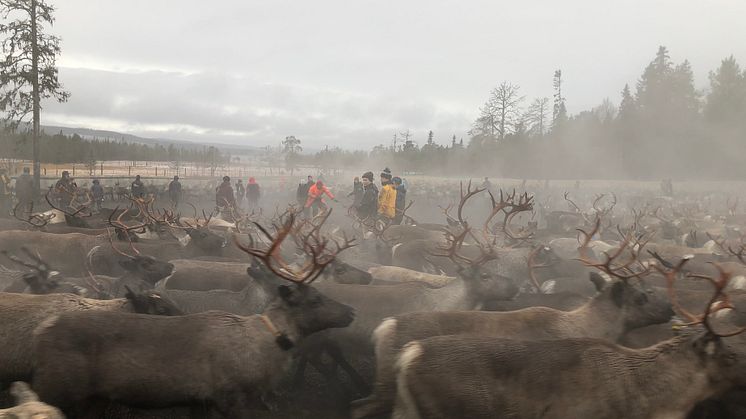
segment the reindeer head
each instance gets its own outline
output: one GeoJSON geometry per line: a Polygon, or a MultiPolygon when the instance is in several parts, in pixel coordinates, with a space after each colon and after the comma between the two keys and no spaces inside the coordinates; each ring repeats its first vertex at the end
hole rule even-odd
{"type": "Polygon", "coordinates": [[[300,238],[301,247],[308,257],[304,265],[298,268],[291,267],[283,259],[280,253],[283,242],[295,229],[295,214],[291,211],[280,224],[274,224],[274,235],[256,222],[255,225],[271,244],[267,250],[254,247],[253,241],[248,247],[241,243],[236,236],[235,243],[240,249],[263,263],[267,269],[279,278],[288,281],[291,285],[281,285],[277,288],[279,299],[276,305],[287,312],[299,328],[301,334],[305,335],[328,328],[337,327],[344,327],[350,324],[354,318],[354,309],[325,296],[311,286],[312,282],[321,275],[328,265],[332,263],[339,252],[354,245],[352,240],[344,239],[343,244],[321,236],[319,227],[306,232],[300,238]]]}
{"type": "Polygon", "coordinates": [[[650,273],[650,268],[642,264],[638,258],[649,238],[644,241],[642,237],[637,237],[633,231],[622,235],[619,247],[611,253],[603,252],[604,261],[597,260],[592,256],[593,252],[589,247],[592,238],[598,231],[601,218],[597,218],[593,229],[589,232],[579,229],[584,238],[579,249],[580,256],[578,260],[586,266],[596,268],[607,276],[608,280],[599,280],[599,277],[591,278],[600,293],[595,299],[597,303],[610,303],[619,313],[627,330],[654,324],[665,323],[674,315],[671,304],[665,296],[655,291],[642,282],[642,278],[650,273]]]}
{"type": "Polygon", "coordinates": [[[127,286],[125,286],[126,290],[125,298],[129,300],[133,307],[136,313],[155,315],[173,316],[185,314],[178,307],[174,302],[163,296],[159,293],[154,291],[135,292],[127,286]]]}
{"type": "Polygon", "coordinates": [[[129,245],[134,254],[130,255],[116,248],[113,241],[111,233],[109,235],[109,240],[113,250],[117,253],[125,257],[125,259],[119,261],[119,265],[126,271],[144,281],[152,286],[162,279],[165,278],[173,273],[174,266],[172,263],[161,261],[150,256],[142,255],[130,240],[129,245]]]}
{"type": "MultiPolygon", "coordinates": [[[[464,219],[463,210],[468,199],[484,191],[484,189],[471,189],[471,181],[467,186],[466,193],[461,186],[461,197],[457,214],[460,229],[460,233],[444,230],[449,244],[439,247],[437,252],[430,252],[431,256],[447,257],[456,265],[459,275],[465,282],[470,289],[471,295],[477,296],[484,301],[495,300],[504,300],[513,298],[519,290],[513,280],[489,271],[485,266],[490,261],[497,259],[496,252],[486,233],[481,239],[473,233],[468,221],[464,219]],[[468,236],[472,239],[479,255],[475,257],[467,257],[463,251],[465,247],[464,241],[468,236]]],[[[485,223],[486,226],[497,211],[496,210],[485,223]]]]}

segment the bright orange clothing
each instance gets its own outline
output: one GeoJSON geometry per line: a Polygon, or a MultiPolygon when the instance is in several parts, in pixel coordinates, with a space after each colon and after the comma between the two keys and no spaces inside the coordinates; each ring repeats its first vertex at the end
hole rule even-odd
{"type": "Polygon", "coordinates": [[[309,189],[308,193],[308,197],[305,204],[305,208],[310,208],[312,203],[318,199],[323,203],[323,199],[322,195],[325,194],[331,199],[335,198],[333,194],[329,190],[327,187],[322,185],[319,189],[315,183],[309,189]]]}

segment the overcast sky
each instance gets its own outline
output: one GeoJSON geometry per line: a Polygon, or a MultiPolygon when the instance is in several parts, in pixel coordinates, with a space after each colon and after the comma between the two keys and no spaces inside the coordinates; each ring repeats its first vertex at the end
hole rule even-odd
{"type": "Polygon", "coordinates": [[[464,137],[491,89],[504,80],[520,85],[528,99],[552,95],[552,72],[561,67],[565,80],[564,91],[571,114],[593,107],[609,96],[615,104],[625,83],[633,84],[661,44],[669,47],[673,61],[690,60],[700,89],[707,86],[707,72],[717,67],[721,59],[731,54],[746,63],[746,37],[743,28],[746,0],[564,0],[489,1],[385,0],[226,0],[211,2],[191,0],[48,0],[57,7],[56,22],[51,32],[61,37],[60,79],[73,96],[67,104],[45,103],[42,124],[115,130],[143,136],[256,145],[278,144],[288,134],[300,138],[307,147],[336,146],[367,149],[376,144],[390,142],[394,132],[410,129],[421,144],[431,128],[438,142],[444,143],[453,135],[464,137]]]}

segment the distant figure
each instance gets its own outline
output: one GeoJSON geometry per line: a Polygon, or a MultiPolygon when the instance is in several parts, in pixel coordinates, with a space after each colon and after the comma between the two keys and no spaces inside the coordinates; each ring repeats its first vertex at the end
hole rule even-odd
{"type": "Polygon", "coordinates": [[[224,176],[223,181],[216,190],[216,204],[218,207],[235,206],[235,201],[234,192],[230,182],[230,176],[224,176]]]}
{"type": "Polygon", "coordinates": [[[379,192],[374,182],[373,183],[374,177],[373,173],[369,171],[363,174],[361,183],[363,188],[363,195],[359,204],[356,208],[358,217],[362,219],[366,219],[371,217],[375,217],[377,213],[378,196],[379,192]]]}
{"type": "Polygon", "coordinates": [[[305,205],[305,210],[306,216],[314,217],[319,213],[326,210],[327,206],[323,199],[323,195],[326,194],[332,200],[336,201],[336,199],[329,189],[325,186],[321,180],[319,180],[309,188],[308,195],[305,205]]]}
{"type": "Polygon", "coordinates": [[[249,209],[256,209],[259,205],[259,201],[261,193],[259,185],[256,181],[254,177],[250,177],[246,187],[246,196],[248,203],[249,209]]]}
{"type": "Polygon", "coordinates": [[[99,212],[101,211],[104,198],[104,188],[100,185],[100,181],[98,179],[94,179],[91,186],[90,191],[93,201],[95,210],[99,212]]]}
{"type": "Polygon", "coordinates": [[[399,177],[393,177],[392,182],[396,189],[395,207],[396,213],[393,219],[393,224],[398,225],[402,223],[404,215],[404,211],[406,198],[406,188],[402,183],[402,179],[399,177]]]}
{"type": "Polygon", "coordinates": [[[10,185],[11,179],[8,177],[6,169],[2,168],[4,169],[0,169],[0,217],[5,218],[10,215],[11,199],[11,190],[10,185]]]}
{"type": "Polygon", "coordinates": [[[304,183],[303,178],[298,186],[296,196],[296,201],[298,204],[299,208],[304,208],[306,201],[308,197],[308,193],[310,188],[313,183],[313,178],[309,175],[304,183]]]}
{"type": "Polygon", "coordinates": [[[244,198],[246,194],[246,190],[243,184],[241,179],[237,179],[235,186],[236,189],[235,189],[237,205],[239,208],[242,207],[244,198]]]}
{"type": "Polygon", "coordinates": [[[489,177],[485,177],[480,187],[488,191],[491,191],[492,187],[492,185],[488,178],[489,177]]]}
{"type": "Polygon", "coordinates": [[[346,196],[353,196],[353,201],[352,208],[357,208],[360,204],[362,200],[364,192],[363,185],[359,178],[360,177],[355,177],[353,181],[353,191],[346,196]]]}
{"type": "Polygon", "coordinates": [[[65,208],[69,206],[72,201],[73,197],[73,184],[72,180],[68,171],[63,171],[59,180],[55,184],[54,190],[58,204],[61,208],[65,208]]]}
{"type": "Polygon", "coordinates": [[[179,176],[174,176],[173,180],[169,183],[168,187],[168,191],[169,199],[173,208],[177,208],[181,200],[182,196],[182,186],[179,180],[179,176]]]}
{"type": "Polygon", "coordinates": [[[30,173],[30,168],[26,167],[23,170],[23,174],[16,179],[15,189],[20,208],[23,213],[29,212],[33,201],[33,179],[30,173]]]}
{"type": "Polygon", "coordinates": [[[385,218],[389,221],[393,220],[396,214],[396,189],[391,180],[392,177],[390,169],[387,168],[380,174],[382,187],[378,197],[378,216],[385,218]]]}
{"type": "Polygon", "coordinates": [[[145,195],[145,187],[141,180],[140,175],[136,175],[135,180],[131,184],[131,194],[133,198],[138,198],[142,199],[145,195]]]}

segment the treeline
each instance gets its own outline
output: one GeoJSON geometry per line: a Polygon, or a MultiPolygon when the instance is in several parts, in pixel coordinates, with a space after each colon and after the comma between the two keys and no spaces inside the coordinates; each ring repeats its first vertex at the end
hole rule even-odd
{"type": "MultiPolygon", "coordinates": [[[[71,136],[60,134],[50,135],[43,133],[40,139],[40,146],[41,162],[58,164],[67,163],[80,163],[89,164],[99,161],[121,160],[130,161],[168,161],[176,163],[187,162],[209,165],[220,165],[230,162],[230,155],[223,154],[215,147],[190,148],[178,147],[172,144],[166,147],[159,144],[151,145],[106,139],[84,139],[76,133],[71,136]]],[[[31,135],[24,133],[2,133],[0,137],[0,156],[7,158],[30,160],[32,156],[32,148],[31,135]]]]}
{"type": "Polygon", "coordinates": [[[413,142],[408,131],[395,136],[394,141],[400,140],[399,144],[379,145],[368,153],[351,152],[334,149],[303,157],[306,162],[324,167],[333,164],[349,167],[374,167],[388,165],[400,172],[411,171],[438,174],[496,175],[519,178],[598,178],[658,179],[668,177],[683,179],[743,179],[746,174],[746,74],[733,56],[721,60],[721,65],[709,73],[709,87],[703,91],[696,90],[690,62],[673,63],[666,47],[660,47],[634,86],[620,86],[618,105],[606,98],[598,106],[574,115],[567,115],[562,71],[554,72],[554,90],[552,98],[540,97],[528,102],[517,85],[505,81],[491,92],[465,142],[449,135],[445,141],[429,132],[426,141],[413,142]]]}

